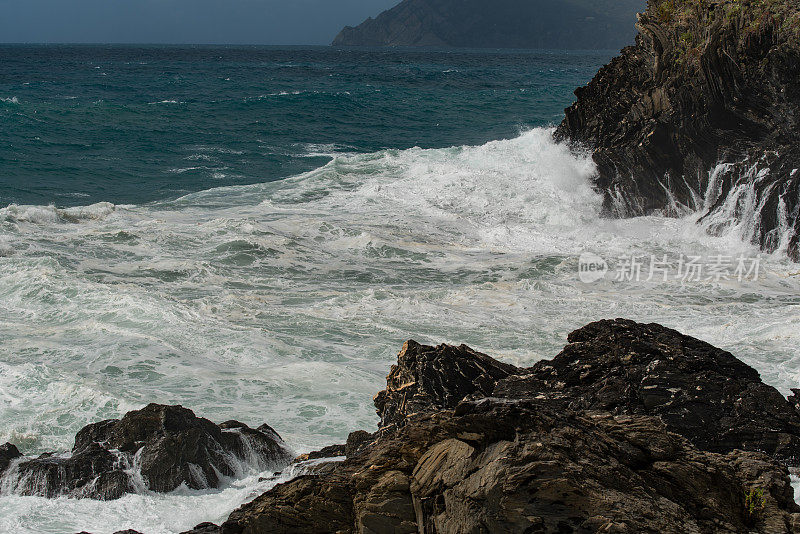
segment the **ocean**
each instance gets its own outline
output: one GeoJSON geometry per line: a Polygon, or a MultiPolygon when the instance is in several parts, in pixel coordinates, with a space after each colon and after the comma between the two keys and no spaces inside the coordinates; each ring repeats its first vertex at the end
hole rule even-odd
{"type": "MultiPolygon", "coordinates": [[[[595,319],[621,317],[662,323],[731,351],[785,394],[800,381],[800,269],[780,251],[766,256],[750,243],[743,224],[700,221],[701,213],[684,209],[682,218],[644,217],[620,220],[601,217],[602,199],[592,187],[592,159],[553,142],[551,134],[578,86],[586,83],[615,52],[386,50],[250,47],[0,46],[0,443],[11,441],[27,455],[70,450],[75,433],[87,423],[118,416],[151,402],[181,404],[216,422],[232,419],[273,426],[298,454],[343,441],[350,431],[376,428],[373,400],[404,341],[463,344],[519,366],[557,355],[569,332],[595,319]],[[707,267],[703,275],[687,274],[685,259],[707,267]],[[603,277],[585,276],[588,262],[608,270],[603,277]],[[674,269],[655,271],[656,260],[666,259],[674,269]],[[727,271],[712,270],[725,257],[727,271]]],[[[114,502],[19,497],[9,482],[0,480],[0,533],[107,533],[130,527],[149,534],[177,533],[203,521],[221,522],[234,508],[283,479],[254,471],[218,490],[130,495],[114,502]]],[[[745,222],[757,225],[757,205],[745,222]]]]}

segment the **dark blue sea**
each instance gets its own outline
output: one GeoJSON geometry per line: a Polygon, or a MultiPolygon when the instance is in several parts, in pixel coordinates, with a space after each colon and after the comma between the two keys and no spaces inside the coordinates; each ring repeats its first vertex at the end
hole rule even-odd
{"type": "Polygon", "coordinates": [[[331,153],[473,145],[516,136],[524,129],[560,121],[563,108],[571,102],[574,88],[588,81],[613,52],[353,50],[327,48],[68,46],[0,46],[0,204],[51,204],[66,206],[106,201],[127,204],[147,202],[219,186],[272,181],[313,169],[329,161],[331,153]]]}

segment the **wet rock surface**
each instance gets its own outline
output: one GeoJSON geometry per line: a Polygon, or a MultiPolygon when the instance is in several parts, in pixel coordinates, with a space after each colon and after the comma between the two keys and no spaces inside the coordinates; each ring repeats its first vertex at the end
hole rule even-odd
{"type": "Polygon", "coordinates": [[[109,420],[89,425],[77,433],[72,451],[66,454],[46,454],[36,458],[17,461],[2,474],[3,492],[50,497],[64,496],[107,500],[116,499],[125,494],[146,491],[169,492],[183,485],[193,489],[216,488],[222,483],[221,477],[237,477],[246,466],[262,470],[281,467],[290,461],[291,455],[276,432],[266,425],[256,430],[236,421],[231,421],[217,425],[206,419],[197,417],[192,411],[182,407],[151,404],[141,410],[130,412],[120,420],[109,420]]]}
{"type": "Polygon", "coordinates": [[[688,211],[700,211],[707,229],[716,233],[738,224],[741,235],[768,250],[785,249],[797,262],[800,258],[798,249],[800,194],[800,4],[786,0],[753,1],[721,0],[699,2],[688,0],[649,0],[647,10],[639,16],[636,46],[627,47],[586,86],[576,90],[577,100],[568,110],[555,136],[589,148],[598,167],[597,187],[605,194],[605,213],[612,216],[630,216],[655,213],[677,216],[688,211]]]}
{"type": "Polygon", "coordinates": [[[618,320],[593,323],[569,335],[569,345],[555,359],[524,369],[506,365],[465,347],[429,347],[407,342],[387,380],[387,389],[375,398],[382,425],[376,434],[361,433],[351,439],[361,445],[342,463],[277,486],[234,512],[223,525],[196,532],[231,534],[297,532],[384,533],[551,532],[773,533],[800,532],[800,508],[795,504],[785,461],[793,461],[797,432],[797,409],[772,388],[761,383],[758,373],[725,351],[661,326],[618,320]],[[764,495],[754,510],[745,505],[746,495],[764,495]],[[469,388],[465,376],[478,377],[469,388]]]}

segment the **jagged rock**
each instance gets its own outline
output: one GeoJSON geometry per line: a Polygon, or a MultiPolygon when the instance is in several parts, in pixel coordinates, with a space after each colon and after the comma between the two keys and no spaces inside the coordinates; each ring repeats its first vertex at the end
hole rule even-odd
{"type": "Polygon", "coordinates": [[[381,418],[380,427],[401,422],[408,415],[416,412],[455,407],[464,397],[476,393],[489,396],[498,380],[519,372],[515,366],[497,361],[464,345],[457,347],[442,345],[434,348],[409,340],[404,345],[398,357],[398,364],[393,366],[387,378],[387,388],[376,395],[374,401],[378,414],[381,418]]]}
{"type": "Polygon", "coordinates": [[[405,425],[383,432],[366,454],[347,461],[330,474],[316,477],[303,477],[277,487],[234,512],[219,530],[224,534],[338,532],[342,533],[493,532],[771,532],[789,532],[790,515],[800,510],[794,503],[786,469],[761,454],[740,452],[723,455],[699,451],[681,436],[669,433],[657,419],[645,416],[613,416],[607,413],[557,411],[536,400],[517,401],[488,399],[466,402],[453,412],[411,415],[405,425]],[[744,508],[744,494],[752,488],[761,488],[766,494],[764,507],[757,520],[749,518],[744,508]]]}
{"type": "MultiPolygon", "coordinates": [[[[314,463],[306,474],[274,488],[234,511],[222,525],[202,524],[185,534],[262,534],[334,532],[340,534],[509,532],[726,533],[800,533],[800,508],[794,501],[786,461],[792,460],[798,434],[796,405],[760,381],[758,373],[725,351],[662,326],[620,320],[595,322],[570,334],[569,343],[557,357],[523,370],[497,361],[466,347],[432,347],[406,342],[375,404],[384,418],[377,433],[353,432],[345,446],[337,445],[317,457],[346,454],[344,462],[314,463]],[[747,496],[755,496],[755,506],[747,506],[747,496]]],[[[104,423],[80,435],[94,440],[113,435],[117,426],[104,423]]],[[[241,429],[240,423],[228,422],[224,427],[241,429]]]]}
{"type": "Polygon", "coordinates": [[[365,431],[361,430],[349,434],[345,448],[345,456],[349,458],[360,454],[363,449],[373,442],[376,436],[365,431]]]}
{"type": "Polygon", "coordinates": [[[92,498],[104,500],[116,499],[127,493],[134,491],[134,487],[127,474],[119,463],[119,456],[95,443],[91,443],[83,448],[65,456],[46,454],[34,459],[23,461],[5,474],[6,481],[10,478],[13,492],[22,495],[36,495],[52,498],[64,495],[80,498],[92,498]]]}
{"type": "Polygon", "coordinates": [[[9,465],[13,460],[22,456],[17,447],[10,443],[6,443],[0,446],[0,476],[7,469],[9,465]]]}
{"type": "Polygon", "coordinates": [[[333,42],[333,46],[422,46],[483,48],[618,49],[633,40],[635,13],[644,8],[644,0],[616,0],[612,2],[594,2],[586,0],[494,0],[490,3],[485,0],[405,0],[374,18],[369,18],[357,27],[345,27],[333,42]]]}
{"type": "Polygon", "coordinates": [[[294,461],[295,464],[306,462],[310,460],[315,460],[331,458],[350,457],[359,454],[361,450],[374,440],[375,435],[362,430],[351,433],[348,437],[346,444],[340,444],[325,447],[317,451],[314,451],[300,455],[294,461]]]}
{"type": "Polygon", "coordinates": [[[792,258],[800,261],[798,242],[800,226],[800,70],[800,4],[787,0],[756,2],[733,0],[649,0],[647,9],[639,18],[636,45],[626,48],[586,86],[576,90],[577,101],[569,108],[555,138],[568,139],[591,149],[598,168],[597,186],[605,195],[605,214],[619,216],[659,213],[674,216],[689,211],[700,211],[705,227],[716,233],[738,223],[743,236],[771,252],[784,246],[792,258]],[[711,173],[721,161],[731,164],[711,173]]]}
{"type": "Polygon", "coordinates": [[[800,532],[800,515],[785,465],[754,449],[766,447],[781,460],[788,460],[798,436],[795,407],[759,379],[758,373],[725,351],[661,326],[618,320],[591,324],[569,335],[570,344],[555,359],[524,370],[506,366],[466,347],[427,347],[409,341],[403,348],[376,405],[391,421],[374,434],[359,434],[357,453],[329,469],[282,484],[235,511],[217,531],[223,534],[331,532],[346,533],[584,532],[737,533],[741,532],[780,533],[800,532]],[[754,491],[764,493],[764,502],[752,514],[745,505],[745,495],[754,491]],[[473,386],[466,377],[479,378],[473,386]]]}
{"type": "Polygon", "coordinates": [[[253,429],[233,420],[219,426],[206,419],[196,417],[192,411],[182,407],[151,404],[141,410],[130,412],[120,420],[109,420],[89,425],[77,433],[71,454],[62,456],[50,454],[18,463],[4,474],[5,483],[15,494],[28,495],[82,497],[109,500],[142,489],[160,492],[171,491],[182,485],[195,489],[219,487],[221,476],[235,477],[242,463],[263,469],[283,467],[292,458],[278,435],[269,427],[265,427],[268,433],[253,429]]]}
{"type": "Polygon", "coordinates": [[[616,414],[642,414],[658,416],[670,431],[683,435],[701,449],[716,452],[727,452],[737,449],[764,452],[794,467],[800,462],[800,411],[774,388],[763,383],[757,372],[730,354],[709,344],[656,324],[645,324],[619,319],[593,323],[570,334],[568,338],[570,344],[552,360],[540,362],[523,375],[499,381],[492,395],[508,398],[546,396],[550,401],[571,409],[603,410],[616,414]]]}
{"type": "Polygon", "coordinates": [[[792,466],[800,463],[800,411],[774,388],[763,383],[757,372],[727,352],[659,325],[646,325],[620,319],[593,323],[570,334],[568,346],[551,361],[543,361],[526,370],[499,362],[467,347],[429,347],[410,341],[405,344],[387,379],[387,388],[374,398],[382,426],[399,423],[410,414],[455,407],[463,398],[492,396],[518,399],[546,396],[552,404],[571,409],[605,410],[615,414],[638,414],[659,416],[670,430],[686,437],[702,450],[725,452],[737,449],[765,452],[792,466]]]}
{"type": "MultiPolygon", "coordinates": [[[[280,485],[233,513],[223,525],[201,524],[191,534],[339,532],[379,533],[454,532],[800,532],[787,469],[761,453],[731,450],[736,447],[764,448],[786,461],[797,437],[796,408],[773,389],[761,383],[757,373],[728,353],[664,327],[618,320],[593,323],[569,335],[570,344],[554,359],[525,370],[506,365],[465,347],[427,347],[409,341],[404,347],[376,404],[385,418],[378,433],[354,432],[345,446],[336,446],[314,457],[346,454],[348,459],[280,485]],[[764,491],[764,504],[755,515],[747,512],[743,497],[752,490],[764,491]]],[[[224,423],[225,428],[240,428],[239,423],[224,423]]]]}

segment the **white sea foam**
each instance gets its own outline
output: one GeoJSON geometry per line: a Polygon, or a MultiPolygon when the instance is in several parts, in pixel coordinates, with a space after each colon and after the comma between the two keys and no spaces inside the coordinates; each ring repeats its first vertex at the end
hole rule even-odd
{"type": "MultiPolygon", "coordinates": [[[[764,379],[786,392],[800,382],[800,281],[796,267],[781,254],[764,257],[762,279],[748,282],[657,283],[577,282],[578,255],[587,250],[610,260],[629,254],[758,254],[740,230],[710,236],[694,214],[676,220],[656,217],[616,220],[599,218],[601,200],[589,183],[594,170],[590,157],[576,157],[550,139],[550,130],[533,130],[513,139],[472,147],[380,151],[372,154],[333,154],[329,164],[301,176],[266,184],[218,188],[143,206],[98,205],[61,211],[50,207],[10,206],[0,211],[0,224],[12,254],[0,256],[0,439],[19,443],[26,453],[68,449],[75,432],[86,424],[152,402],[180,403],[215,421],[237,418],[253,426],[267,421],[299,452],[344,440],[350,430],[374,428],[376,419],[370,398],[385,384],[385,374],[403,341],[465,343],[521,366],[556,355],[569,331],[595,319],[620,316],[666,324],[732,351],[761,372],[764,379]]],[[[179,532],[203,520],[220,521],[235,507],[266,487],[256,476],[248,476],[223,491],[176,495],[134,495],[109,503],[0,496],[0,531],[111,531],[130,527],[146,532],[179,532]]],[[[222,147],[191,147],[192,154],[223,152],[222,147]]]]}
{"type": "Polygon", "coordinates": [[[247,97],[243,100],[247,101],[258,100],[270,99],[275,97],[290,96],[297,96],[305,93],[307,91],[295,90],[293,91],[280,91],[269,93],[263,94],[253,97],[247,97]]]}
{"type": "Polygon", "coordinates": [[[0,220],[18,223],[22,222],[42,224],[68,222],[77,222],[87,220],[97,220],[102,219],[114,212],[116,208],[112,203],[102,202],[87,206],[59,209],[53,206],[23,206],[12,204],[0,210],[0,220]]]}
{"type": "Polygon", "coordinates": [[[0,102],[3,102],[9,104],[19,104],[19,99],[15,96],[11,97],[0,97],[0,102]]]}

